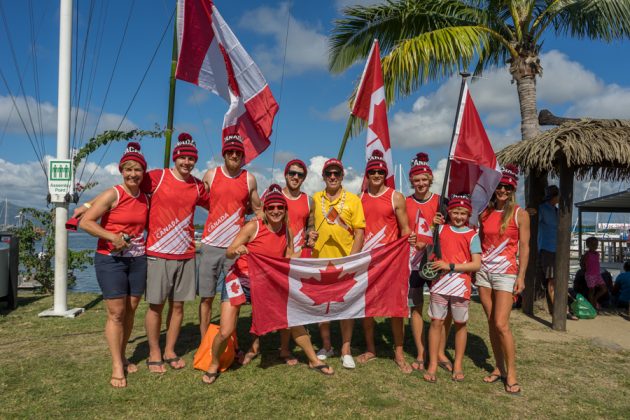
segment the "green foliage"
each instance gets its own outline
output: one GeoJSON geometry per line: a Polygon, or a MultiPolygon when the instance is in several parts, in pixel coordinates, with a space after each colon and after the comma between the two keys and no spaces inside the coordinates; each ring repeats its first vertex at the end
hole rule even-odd
{"type": "MultiPolygon", "coordinates": [[[[19,239],[20,268],[23,275],[40,283],[44,291],[50,293],[54,292],[54,271],[53,262],[55,254],[55,233],[54,212],[38,210],[33,208],[26,208],[21,210],[25,217],[21,227],[13,229],[19,239]],[[41,240],[41,248],[37,250],[37,244],[41,240]]],[[[68,248],[68,285],[72,286],[75,280],[73,274],[74,270],[82,271],[93,264],[92,251],[88,250],[74,251],[68,248]]]]}

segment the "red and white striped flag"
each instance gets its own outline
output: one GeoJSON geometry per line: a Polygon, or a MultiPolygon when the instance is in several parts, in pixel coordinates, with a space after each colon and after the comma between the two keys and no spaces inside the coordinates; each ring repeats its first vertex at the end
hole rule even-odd
{"type": "Polygon", "coordinates": [[[178,0],[178,10],[177,25],[179,48],[179,56],[175,78],[195,84],[220,96],[229,103],[229,108],[224,118],[222,134],[222,138],[232,134],[238,134],[243,138],[245,149],[245,163],[249,163],[269,146],[274,118],[278,110],[278,106],[260,70],[245,50],[221,16],[211,0],[178,0]]]}
{"type": "Polygon", "coordinates": [[[388,317],[408,317],[407,299],[409,271],[409,246],[405,237],[379,248],[346,257],[333,259],[281,258],[272,258],[252,253],[248,255],[253,313],[252,333],[259,335],[280,329],[326,321],[379,316],[388,317]]]}
{"type": "MultiPolygon", "coordinates": [[[[383,76],[380,58],[380,50],[378,40],[375,39],[372,46],[359,86],[351,114],[367,122],[366,160],[371,156],[374,150],[379,150],[383,153],[388,172],[386,183],[388,187],[395,188],[394,171],[388,125],[383,76]]],[[[366,178],[364,178],[362,190],[366,188],[366,178]]]]}
{"type": "Polygon", "coordinates": [[[473,210],[470,219],[471,224],[476,225],[479,215],[486,207],[500,181],[502,174],[493,149],[474,104],[467,85],[465,82],[461,97],[450,155],[451,164],[448,176],[448,195],[463,193],[470,194],[473,210]]]}

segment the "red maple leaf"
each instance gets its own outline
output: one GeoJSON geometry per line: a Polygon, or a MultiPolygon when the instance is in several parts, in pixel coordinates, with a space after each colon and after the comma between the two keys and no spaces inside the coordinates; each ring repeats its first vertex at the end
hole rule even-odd
{"type": "Polygon", "coordinates": [[[344,268],[337,268],[330,261],[325,270],[320,270],[320,279],[316,279],[312,277],[308,278],[301,278],[302,286],[300,290],[307,296],[314,301],[313,307],[319,305],[327,303],[326,312],[328,315],[331,302],[344,302],[344,297],[348,292],[357,282],[354,278],[354,273],[350,273],[340,276],[344,268]]]}
{"type": "Polygon", "coordinates": [[[234,281],[231,286],[231,290],[233,293],[234,294],[238,294],[240,290],[240,288],[238,282],[234,281]]]}
{"type": "MultiPolygon", "coordinates": [[[[380,138],[382,144],[389,144],[389,135],[387,117],[386,104],[384,100],[378,104],[374,104],[373,118],[373,122],[368,127],[376,134],[377,138],[372,141],[373,142],[380,138]]],[[[369,147],[371,143],[367,145],[369,147]]]]}

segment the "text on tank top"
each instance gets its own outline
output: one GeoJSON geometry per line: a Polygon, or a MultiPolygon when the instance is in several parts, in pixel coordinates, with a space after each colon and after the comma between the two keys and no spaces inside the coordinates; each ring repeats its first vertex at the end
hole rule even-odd
{"type": "Polygon", "coordinates": [[[225,248],[230,245],[244,224],[245,216],[249,202],[248,172],[242,169],[237,176],[231,177],[225,174],[222,166],[216,168],[209,193],[210,204],[208,216],[204,228],[202,242],[208,245],[225,248]]]}
{"type": "Polygon", "coordinates": [[[114,189],[117,195],[116,206],[112,209],[106,212],[101,218],[100,225],[106,230],[117,234],[121,233],[125,233],[131,237],[128,247],[121,251],[112,253],[113,248],[113,244],[109,241],[99,238],[97,245],[97,252],[104,255],[109,255],[127,257],[137,257],[145,254],[145,241],[144,232],[147,226],[147,220],[149,212],[149,202],[148,198],[144,193],[140,192],[135,197],[131,195],[124,189],[122,185],[115,185],[114,189]]]}
{"type": "Polygon", "coordinates": [[[517,256],[519,248],[519,232],[517,218],[518,206],[515,206],[514,215],[510,219],[504,232],[500,233],[503,211],[497,210],[492,210],[481,222],[482,227],[480,235],[482,251],[482,270],[492,273],[509,274],[518,274],[518,268],[517,256]]]}
{"type": "Polygon", "coordinates": [[[283,192],[287,200],[288,208],[289,227],[290,231],[293,236],[293,243],[294,251],[300,251],[306,240],[306,231],[310,213],[309,200],[308,196],[304,193],[300,193],[299,198],[293,198],[286,194],[283,192]]]}
{"type": "MultiPolygon", "coordinates": [[[[467,263],[472,261],[472,256],[470,250],[471,243],[473,238],[477,233],[474,229],[468,228],[464,231],[458,232],[452,229],[451,225],[441,225],[440,230],[439,237],[442,256],[442,260],[448,263],[459,264],[467,263]]],[[[430,289],[431,293],[436,293],[444,295],[462,297],[466,299],[470,299],[471,289],[471,273],[448,272],[433,283],[430,289]]]]}
{"type": "MultiPolygon", "coordinates": [[[[287,245],[287,229],[286,225],[282,224],[277,233],[272,231],[267,227],[262,220],[257,220],[257,230],[252,240],[245,245],[249,252],[270,257],[281,258],[285,256],[287,245]]],[[[249,287],[249,282],[248,259],[246,254],[237,258],[234,264],[233,271],[239,278],[242,285],[249,287]]]]}
{"type": "Polygon", "coordinates": [[[191,176],[186,180],[177,179],[171,169],[149,171],[149,173],[157,185],[151,196],[151,210],[149,214],[147,245],[147,255],[168,259],[188,259],[194,257],[195,252],[194,235],[194,224],[193,220],[195,208],[200,198],[203,185],[197,178],[191,176]]]}
{"type": "Polygon", "coordinates": [[[396,240],[400,235],[393,199],[394,190],[391,188],[386,188],[386,190],[379,195],[375,196],[366,191],[361,194],[361,200],[364,212],[366,224],[363,251],[374,249],[396,240]]]}

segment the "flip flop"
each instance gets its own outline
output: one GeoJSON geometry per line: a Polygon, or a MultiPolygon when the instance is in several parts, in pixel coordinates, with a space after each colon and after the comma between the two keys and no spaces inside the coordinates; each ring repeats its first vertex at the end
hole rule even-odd
{"type": "Polygon", "coordinates": [[[521,395],[521,389],[520,385],[516,382],[512,384],[508,384],[506,381],[505,388],[506,393],[511,394],[509,395],[517,396],[521,395]],[[516,386],[518,386],[518,390],[516,391],[511,391],[512,388],[516,386]]]}
{"type": "Polygon", "coordinates": [[[172,358],[167,358],[163,359],[163,362],[167,364],[168,364],[168,366],[174,370],[179,370],[184,368],[185,366],[180,367],[176,367],[171,364],[174,363],[181,361],[181,357],[177,356],[172,358]]]}
{"type": "Polygon", "coordinates": [[[111,382],[113,380],[122,381],[126,379],[125,377],[116,377],[112,376],[110,380],[110,387],[111,386],[114,388],[118,389],[119,388],[123,388],[127,387],[127,386],[126,382],[125,385],[121,386],[114,386],[111,382]]]}
{"type": "Polygon", "coordinates": [[[411,366],[413,370],[413,371],[420,372],[424,371],[425,370],[423,361],[418,359],[416,359],[412,362],[411,366]],[[414,363],[416,366],[420,366],[418,368],[414,367],[414,363]]]}
{"type": "Polygon", "coordinates": [[[331,367],[327,364],[320,364],[322,365],[312,366],[314,367],[309,367],[310,370],[313,370],[318,372],[326,376],[333,376],[334,374],[334,372],[330,373],[324,372],[323,368],[324,369],[330,368],[331,367]]]}
{"type": "Polygon", "coordinates": [[[370,352],[365,352],[357,357],[357,361],[358,361],[363,364],[376,359],[377,357],[374,353],[370,352]]]}
{"type": "Polygon", "coordinates": [[[454,371],[451,378],[453,382],[464,382],[465,378],[464,372],[462,371],[454,371]],[[460,376],[461,374],[461,378],[460,376]]]}
{"type": "Polygon", "coordinates": [[[299,362],[296,356],[292,354],[285,356],[279,356],[282,361],[287,365],[290,366],[295,366],[300,363],[299,362]],[[295,361],[295,363],[291,364],[292,363],[288,363],[292,361],[295,361]]]}
{"type": "Polygon", "coordinates": [[[439,361],[438,364],[439,367],[445,370],[450,373],[453,373],[453,364],[449,361],[439,361]]]}
{"type": "Polygon", "coordinates": [[[434,384],[437,382],[437,377],[435,373],[432,374],[427,372],[423,375],[423,379],[424,381],[429,383],[434,384]]]}
{"type": "Polygon", "coordinates": [[[206,385],[210,385],[214,384],[220,375],[221,374],[220,371],[214,372],[214,373],[206,371],[203,375],[203,377],[205,377],[209,379],[214,379],[214,381],[210,382],[203,381],[203,379],[202,378],[202,383],[204,383],[206,385]]]}
{"type": "Polygon", "coordinates": [[[148,367],[150,372],[153,373],[159,374],[163,374],[166,372],[161,372],[151,371],[150,368],[152,366],[162,366],[164,365],[164,361],[163,360],[157,361],[151,361],[147,359],[146,362],[147,367],[148,367]]]}
{"type": "Polygon", "coordinates": [[[500,374],[492,373],[484,377],[482,381],[487,384],[490,384],[495,383],[499,381],[505,381],[505,377],[501,376],[500,374]],[[485,380],[488,379],[490,380],[485,380]]]}

